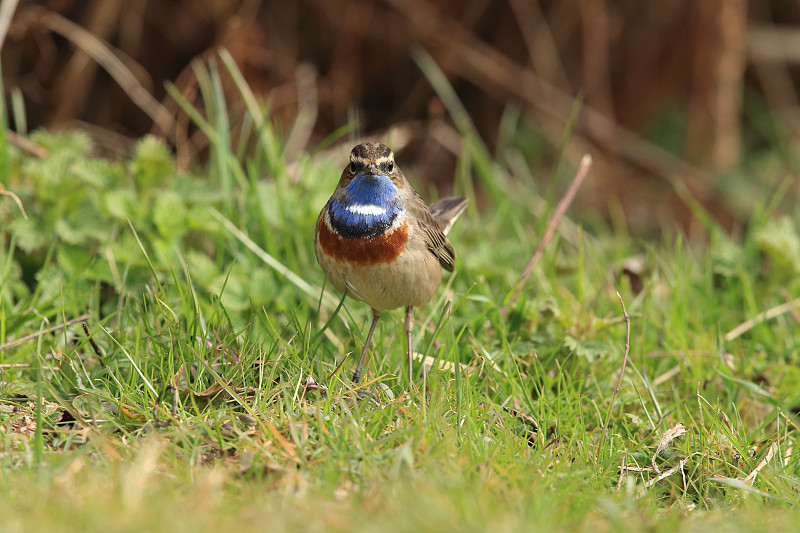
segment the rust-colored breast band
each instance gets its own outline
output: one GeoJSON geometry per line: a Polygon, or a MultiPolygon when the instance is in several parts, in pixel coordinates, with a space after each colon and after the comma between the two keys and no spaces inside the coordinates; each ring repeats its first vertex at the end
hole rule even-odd
{"type": "Polygon", "coordinates": [[[369,238],[345,238],[333,232],[324,221],[324,216],[320,216],[317,228],[319,242],[324,253],[335,260],[361,265],[371,265],[391,262],[402,253],[409,238],[409,226],[407,221],[390,233],[369,238]]]}

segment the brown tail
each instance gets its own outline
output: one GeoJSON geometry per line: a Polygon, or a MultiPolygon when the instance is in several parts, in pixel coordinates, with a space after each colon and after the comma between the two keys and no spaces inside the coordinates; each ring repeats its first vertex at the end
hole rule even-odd
{"type": "Polygon", "coordinates": [[[449,231],[455,221],[466,208],[468,201],[467,197],[458,197],[448,196],[440,199],[430,205],[429,209],[440,230],[446,235],[449,231]]]}

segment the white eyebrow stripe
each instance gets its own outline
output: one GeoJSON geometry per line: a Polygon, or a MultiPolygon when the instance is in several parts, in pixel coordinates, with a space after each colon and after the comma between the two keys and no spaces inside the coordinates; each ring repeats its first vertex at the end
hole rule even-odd
{"type": "Polygon", "coordinates": [[[365,215],[373,215],[373,216],[386,214],[387,210],[380,206],[372,204],[354,204],[346,207],[347,211],[358,214],[365,215]]]}
{"type": "Polygon", "coordinates": [[[373,159],[363,158],[357,155],[351,155],[351,162],[365,166],[371,164],[378,166],[390,162],[395,161],[392,155],[387,156],[383,156],[373,159]]]}

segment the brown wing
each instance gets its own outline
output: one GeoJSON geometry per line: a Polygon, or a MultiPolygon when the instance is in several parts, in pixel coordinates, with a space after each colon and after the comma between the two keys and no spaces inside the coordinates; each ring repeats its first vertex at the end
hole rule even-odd
{"type": "Polygon", "coordinates": [[[412,190],[411,200],[406,203],[406,208],[409,212],[411,218],[417,220],[422,231],[428,249],[439,260],[441,267],[448,271],[452,272],[454,268],[454,263],[456,255],[452,245],[440,228],[436,221],[433,217],[429,208],[422,198],[414,191],[412,190]]]}

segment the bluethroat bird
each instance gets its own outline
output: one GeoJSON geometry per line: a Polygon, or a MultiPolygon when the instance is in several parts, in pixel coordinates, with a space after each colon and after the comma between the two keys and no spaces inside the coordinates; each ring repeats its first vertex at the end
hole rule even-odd
{"type": "Polygon", "coordinates": [[[467,199],[463,197],[445,197],[429,206],[409,184],[395,162],[393,153],[386,145],[367,141],[352,148],[349,163],[344,169],[333,194],[319,215],[316,227],[315,248],[317,259],[326,276],[334,287],[352,298],[366,303],[372,308],[373,319],[352,379],[355,384],[360,381],[365,357],[381,312],[401,307],[405,308],[405,328],[408,349],[409,383],[412,384],[412,336],[414,325],[414,308],[426,304],[440,285],[442,268],[452,272],[454,267],[455,251],[446,234],[455,220],[467,206],[467,199]]]}

